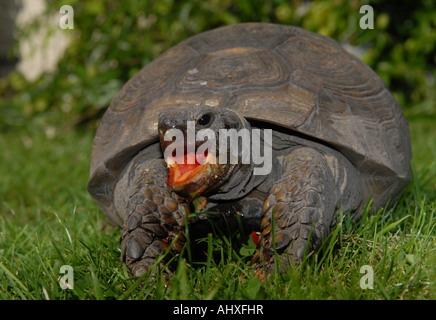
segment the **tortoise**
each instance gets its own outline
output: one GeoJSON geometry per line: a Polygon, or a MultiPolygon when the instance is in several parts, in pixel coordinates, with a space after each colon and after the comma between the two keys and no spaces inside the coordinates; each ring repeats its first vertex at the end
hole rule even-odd
{"type": "MultiPolygon", "coordinates": [[[[373,212],[393,204],[411,180],[411,148],[408,124],[398,104],[381,79],[369,67],[330,38],[293,26],[259,23],[243,23],[219,28],[193,36],[173,47],[148,64],[129,80],[115,97],[102,118],[94,139],[88,190],[98,205],[110,220],[121,228],[121,259],[133,276],[140,276],[155,266],[157,257],[165,253],[165,257],[180,254],[187,241],[187,226],[192,238],[205,232],[207,212],[221,212],[219,216],[234,221],[226,224],[232,228],[242,225],[246,232],[260,231],[259,247],[252,261],[267,270],[273,270],[276,257],[286,266],[298,264],[307,253],[318,250],[334,224],[346,215],[358,220],[367,202],[371,200],[373,212]],[[188,135],[188,122],[194,123],[195,134],[206,128],[219,135],[221,129],[247,130],[252,135],[257,128],[266,151],[271,153],[270,173],[254,174],[255,169],[262,167],[251,159],[247,162],[186,161],[192,153],[185,146],[182,158],[163,158],[171,141],[165,137],[171,128],[188,135]],[[268,147],[268,131],[271,139],[268,147]]],[[[185,142],[197,150],[200,143],[185,141],[185,142]]]]}

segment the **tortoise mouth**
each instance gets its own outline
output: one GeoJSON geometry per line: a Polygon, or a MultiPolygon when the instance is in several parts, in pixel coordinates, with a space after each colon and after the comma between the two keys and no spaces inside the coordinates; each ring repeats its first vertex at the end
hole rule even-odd
{"type": "Polygon", "coordinates": [[[212,178],[218,178],[217,171],[220,171],[220,166],[213,161],[215,155],[209,153],[201,157],[193,153],[186,153],[179,157],[170,156],[165,159],[168,166],[167,185],[173,190],[182,196],[193,199],[202,193],[212,185],[214,185],[212,178]]]}

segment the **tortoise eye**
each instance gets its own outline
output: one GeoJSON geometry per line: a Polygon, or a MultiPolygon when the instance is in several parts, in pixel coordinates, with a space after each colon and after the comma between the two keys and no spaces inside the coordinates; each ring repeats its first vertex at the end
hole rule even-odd
{"type": "Polygon", "coordinates": [[[207,126],[209,123],[210,125],[210,123],[212,119],[212,115],[210,114],[205,114],[197,121],[197,125],[199,125],[201,127],[207,126]]]}

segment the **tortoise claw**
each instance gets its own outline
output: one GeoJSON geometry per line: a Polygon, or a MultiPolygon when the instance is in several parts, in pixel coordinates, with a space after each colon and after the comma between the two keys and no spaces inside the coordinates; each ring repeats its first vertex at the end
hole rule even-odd
{"type": "Polygon", "coordinates": [[[128,241],[127,248],[127,254],[130,258],[134,260],[138,260],[141,257],[145,250],[145,248],[138,243],[134,238],[135,237],[130,237],[128,241]]]}

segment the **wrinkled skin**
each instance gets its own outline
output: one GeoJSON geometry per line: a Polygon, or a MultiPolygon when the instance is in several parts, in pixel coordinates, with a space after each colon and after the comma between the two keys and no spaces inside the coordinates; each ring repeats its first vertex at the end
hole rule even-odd
{"type": "MultiPolygon", "coordinates": [[[[197,130],[208,128],[217,133],[219,129],[251,129],[250,123],[234,111],[221,108],[191,107],[168,111],[160,115],[158,129],[161,143],[152,144],[135,156],[122,173],[115,189],[114,200],[115,208],[125,218],[121,237],[122,259],[133,276],[140,276],[154,265],[158,256],[167,253],[161,263],[161,268],[174,254],[180,254],[187,238],[185,223],[190,223],[191,239],[197,234],[207,234],[205,230],[207,224],[184,218],[194,209],[194,205],[202,198],[203,210],[227,213],[229,218],[238,210],[247,233],[253,230],[261,232],[258,250],[252,262],[271,273],[275,265],[273,247],[277,249],[281,268],[302,260],[305,254],[317,250],[330,231],[330,225],[338,219],[341,208],[345,214],[353,212],[362,205],[362,182],[356,168],[339,152],[318,143],[278,131],[273,131],[272,152],[273,170],[268,175],[253,175],[254,164],[206,164],[197,168],[194,174],[179,182],[175,177],[181,175],[177,167],[167,165],[163,156],[171,141],[165,141],[164,136],[169,129],[176,128],[186,133],[188,121],[195,121],[197,130]],[[271,230],[274,218],[275,231],[271,230]]],[[[237,229],[237,223],[229,224],[237,229]]]]}

